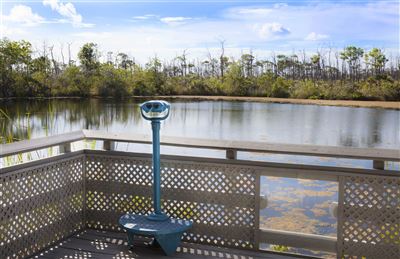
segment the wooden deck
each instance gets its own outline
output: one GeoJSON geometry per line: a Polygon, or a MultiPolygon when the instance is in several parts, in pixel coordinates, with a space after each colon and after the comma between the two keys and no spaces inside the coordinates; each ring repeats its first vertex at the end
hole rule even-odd
{"type": "Polygon", "coordinates": [[[162,259],[169,258],[209,258],[232,259],[288,259],[301,258],[303,257],[281,255],[265,252],[257,252],[234,249],[222,248],[211,246],[183,243],[178,249],[175,255],[167,257],[162,253],[161,249],[149,247],[144,243],[149,240],[141,239],[136,240],[134,249],[130,250],[127,245],[126,235],[122,233],[110,232],[94,230],[85,230],[37,255],[31,258],[42,258],[55,259],[60,258],[83,259],[91,258],[100,259],[120,259],[143,258],[158,258],[162,259]]]}

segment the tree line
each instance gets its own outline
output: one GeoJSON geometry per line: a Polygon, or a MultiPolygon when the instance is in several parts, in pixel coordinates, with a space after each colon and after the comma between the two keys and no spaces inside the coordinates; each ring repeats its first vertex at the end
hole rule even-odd
{"type": "Polygon", "coordinates": [[[250,52],[243,54],[238,58],[225,56],[224,42],[221,42],[220,54],[216,56],[209,55],[203,60],[191,59],[186,50],[171,60],[162,61],[155,56],[143,65],[136,63],[135,59],[124,53],[107,52],[107,62],[100,62],[101,54],[96,43],[86,43],[81,47],[76,60],[71,57],[70,44],[68,44],[68,56],[67,61],[61,49],[61,58],[55,58],[54,46],[44,46],[42,50],[33,50],[32,44],[27,41],[13,41],[3,38],[0,42],[0,97],[94,96],[113,97],[125,97],[133,95],[145,96],[152,95],[219,95],[256,96],[292,98],[333,99],[396,100],[400,100],[400,57],[388,57],[382,49],[374,48],[367,50],[354,46],[348,46],[341,50],[326,49],[317,51],[314,55],[307,55],[305,51],[289,55],[273,54],[269,59],[259,59],[250,52]]]}

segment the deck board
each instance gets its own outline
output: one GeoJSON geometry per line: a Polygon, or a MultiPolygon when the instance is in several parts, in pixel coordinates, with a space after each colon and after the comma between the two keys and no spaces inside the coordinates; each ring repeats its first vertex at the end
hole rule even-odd
{"type": "Polygon", "coordinates": [[[116,232],[92,230],[88,229],[67,239],[52,247],[38,255],[32,258],[49,259],[67,258],[76,259],[85,259],[89,258],[102,259],[130,259],[136,258],[163,259],[169,258],[180,259],[187,259],[191,258],[202,259],[218,258],[227,259],[293,259],[298,257],[282,255],[271,253],[234,249],[187,243],[182,243],[182,246],[178,248],[177,253],[172,256],[167,257],[162,253],[161,249],[151,248],[144,243],[150,240],[142,237],[137,238],[134,243],[134,249],[130,250],[127,245],[126,234],[116,232]]]}

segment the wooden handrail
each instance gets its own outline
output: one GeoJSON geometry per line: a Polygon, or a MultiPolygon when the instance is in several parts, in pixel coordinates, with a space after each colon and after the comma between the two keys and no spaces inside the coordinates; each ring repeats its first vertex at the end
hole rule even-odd
{"type": "MultiPolygon", "coordinates": [[[[390,149],[362,148],[342,147],[328,146],[288,144],[242,141],[235,141],[204,139],[188,138],[181,137],[161,136],[161,145],[181,147],[226,150],[232,150],[246,152],[270,153],[309,156],[330,157],[388,161],[400,161],[400,150],[390,149]]],[[[151,144],[151,135],[146,135],[123,133],[112,133],[101,131],[83,130],[84,134],[87,139],[109,140],[124,142],[132,142],[146,144],[151,144]]]]}
{"type": "Polygon", "coordinates": [[[67,133],[47,137],[43,137],[29,140],[24,140],[8,144],[0,144],[0,157],[10,156],[13,155],[42,149],[53,146],[61,145],[85,139],[85,135],[84,135],[83,131],[77,131],[73,132],[67,133]]]}
{"type": "MultiPolygon", "coordinates": [[[[258,142],[217,140],[164,136],[161,139],[161,145],[190,148],[210,149],[223,150],[231,152],[233,151],[267,153],[310,156],[343,158],[382,161],[400,161],[400,150],[392,149],[364,148],[341,147],[329,146],[286,144],[258,142]]],[[[8,156],[40,149],[86,139],[111,141],[118,142],[129,142],[143,144],[151,144],[151,136],[142,134],[116,133],[112,133],[103,131],[84,130],[48,137],[35,139],[0,145],[0,157],[8,156]]]]}

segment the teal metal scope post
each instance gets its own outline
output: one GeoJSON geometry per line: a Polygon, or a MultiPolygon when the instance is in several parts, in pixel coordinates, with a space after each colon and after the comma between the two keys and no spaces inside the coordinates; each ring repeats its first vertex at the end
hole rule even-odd
{"type": "Polygon", "coordinates": [[[151,242],[151,246],[156,247],[161,247],[166,255],[171,255],[175,252],[181,241],[182,235],[193,226],[193,221],[183,219],[171,218],[161,210],[161,187],[160,164],[160,122],[168,117],[170,112],[170,104],[164,101],[152,100],[144,103],[140,105],[141,115],[147,120],[151,121],[152,129],[152,135],[153,153],[152,157],[153,181],[153,202],[154,212],[148,215],[132,214],[128,213],[120,217],[119,223],[122,228],[127,231],[128,237],[128,245],[133,249],[134,239],[134,235],[141,235],[153,237],[153,241],[151,242]]]}
{"type": "Polygon", "coordinates": [[[161,209],[161,187],[160,164],[160,122],[166,119],[169,115],[170,109],[170,105],[167,101],[152,100],[144,103],[140,105],[141,114],[145,119],[151,121],[152,131],[152,137],[153,153],[152,157],[153,175],[153,202],[154,212],[147,216],[147,220],[160,221],[164,221],[168,219],[168,217],[161,209]]]}

